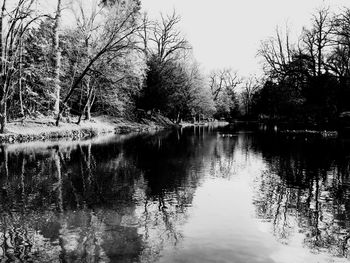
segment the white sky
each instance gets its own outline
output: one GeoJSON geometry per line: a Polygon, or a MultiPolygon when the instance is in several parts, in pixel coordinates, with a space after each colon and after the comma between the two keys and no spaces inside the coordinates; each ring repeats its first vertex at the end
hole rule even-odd
{"type": "Polygon", "coordinates": [[[303,25],[308,25],[312,14],[315,9],[324,6],[330,6],[332,10],[337,10],[345,6],[350,7],[350,0],[279,0],[218,0],[214,1],[202,0],[142,0],[143,9],[148,13],[151,18],[158,18],[160,13],[170,13],[175,9],[178,14],[182,17],[181,27],[187,38],[194,48],[194,55],[207,72],[213,69],[225,67],[230,67],[243,75],[247,75],[261,72],[261,66],[256,55],[261,40],[273,35],[277,25],[280,25],[284,29],[287,23],[289,28],[296,36],[300,33],[303,25]]]}

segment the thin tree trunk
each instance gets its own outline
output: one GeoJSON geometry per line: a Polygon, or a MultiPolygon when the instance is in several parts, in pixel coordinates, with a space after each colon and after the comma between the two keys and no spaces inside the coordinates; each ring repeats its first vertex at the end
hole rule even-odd
{"type": "Polygon", "coordinates": [[[83,111],[81,111],[81,112],[78,119],[77,124],[78,125],[80,125],[82,117],[85,107],[85,105],[83,111]]]}
{"type": "Polygon", "coordinates": [[[93,87],[92,87],[90,78],[88,75],[86,82],[86,86],[88,94],[87,100],[84,108],[85,118],[85,120],[90,120],[91,118],[91,109],[92,93],[93,93],[92,91],[93,87]]]}
{"type": "Polygon", "coordinates": [[[2,75],[3,73],[3,67],[4,59],[3,61],[4,55],[3,37],[3,21],[5,14],[6,0],[3,0],[3,3],[1,11],[0,20],[0,55],[2,59],[2,61],[0,63],[0,69],[2,75]]]}
{"type": "Polygon", "coordinates": [[[90,120],[91,118],[91,95],[90,95],[87,102],[85,114],[85,120],[90,120]]]}
{"type": "Polygon", "coordinates": [[[4,166],[5,174],[6,179],[8,179],[9,174],[8,163],[8,151],[6,147],[4,146],[0,147],[2,148],[4,166]]]}
{"type": "MultiPolygon", "coordinates": [[[[91,78],[88,74],[88,76],[86,76],[86,86],[88,94],[87,103],[86,101],[85,116],[85,120],[89,120],[91,119],[91,115],[90,113],[91,107],[90,102],[91,104],[92,90],[91,82],[91,78]]],[[[87,38],[86,40],[86,48],[88,56],[89,57],[91,56],[91,52],[89,40],[87,38]]]]}
{"type": "MultiPolygon", "coordinates": [[[[24,40],[20,39],[20,52],[19,57],[20,55],[19,66],[19,94],[20,106],[20,110],[21,116],[24,116],[23,100],[22,87],[22,72],[23,54],[23,41],[24,40]]],[[[23,27],[20,29],[23,30],[23,27]]]]}
{"type": "Polygon", "coordinates": [[[6,126],[7,122],[7,102],[6,97],[7,97],[5,89],[5,87],[3,86],[1,91],[2,95],[1,97],[2,97],[0,101],[0,133],[4,133],[5,131],[6,126]]]}
{"type": "MultiPolygon", "coordinates": [[[[73,93],[76,88],[83,79],[85,75],[86,75],[90,68],[98,58],[104,54],[104,51],[101,51],[93,58],[85,68],[78,78],[75,80],[70,89],[70,90],[65,99],[63,102],[63,105],[66,105],[65,104],[73,93]]],[[[59,126],[59,124],[61,117],[61,113],[63,112],[62,108],[61,108],[58,115],[57,114],[56,122],[56,126],[59,126]]]]}
{"type": "Polygon", "coordinates": [[[54,94],[55,98],[54,111],[55,115],[59,116],[60,110],[60,93],[61,89],[60,84],[61,59],[61,54],[59,44],[59,38],[60,38],[59,34],[61,19],[61,0],[57,0],[57,7],[54,26],[53,30],[54,32],[53,44],[53,48],[55,56],[54,67],[54,94]]]}
{"type": "Polygon", "coordinates": [[[90,86],[88,92],[88,97],[83,109],[80,114],[77,124],[79,125],[81,121],[81,119],[84,113],[85,113],[86,120],[90,120],[91,117],[90,112],[92,101],[93,103],[92,96],[93,92],[92,91],[92,86],[90,86]]]}
{"type": "Polygon", "coordinates": [[[6,89],[5,87],[6,83],[4,73],[4,65],[5,57],[4,59],[3,32],[3,21],[5,14],[5,12],[6,0],[4,0],[3,3],[1,11],[0,20],[0,54],[1,58],[0,67],[0,78],[1,82],[0,95],[0,133],[4,133],[5,128],[6,124],[6,117],[7,119],[6,113],[7,109],[6,108],[6,89]]]}
{"type": "Polygon", "coordinates": [[[317,57],[318,61],[318,63],[317,67],[319,68],[317,68],[318,76],[321,76],[321,67],[322,53],[322,49],[320,45],[322,44],[320,43],[319,42],[318,51],[318,59],[317,57]]]}

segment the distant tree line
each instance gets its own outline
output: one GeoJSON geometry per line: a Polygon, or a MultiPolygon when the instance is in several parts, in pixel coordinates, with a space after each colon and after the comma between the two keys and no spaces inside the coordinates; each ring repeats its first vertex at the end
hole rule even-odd
{"type": "Polygon", "coordinates": [[[245,111],[251,117],[258,117],[270,120],[322,124],[335,124],[340,113],[350,111],[350,8],[345,8],[337,14],[332,14],[328,8],[321,8],[311,16],[311,27],[304,27],[298,41],[292,43],[288,29],[284,33],[277,27],[275,36],[263,41],[258,53],[263,59],[265,75],[264,79],[247,100],[250,108],[245,111]]]}
{"type": "Polygon", "coordinates": [[[212,71],[209,76],[209,84],[212,97],[215,107],[214,117],[217,119],[221,119],[230,120],[238,115],[239,111],[239,99],[237,91],[237,88],[243,81],[241,77],[239,77],[238,73],[230,69],[224,68],[225,69],[216,70],[212,71]]]}

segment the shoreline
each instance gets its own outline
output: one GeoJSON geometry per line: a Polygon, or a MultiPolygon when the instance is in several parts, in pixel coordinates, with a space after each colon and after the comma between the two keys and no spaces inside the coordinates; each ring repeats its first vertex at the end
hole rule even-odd
{"type": "Polygon", "coordinates": [[[196,127],[216,125],[228,125],[231,123],[224,121],[210,121],[206,122],[195,122],[197,123],[189,122],[181,122],[180,121],[179,126],[183,128],[188,127],[196,127]]]}
{"type": "Polygon", "coordinates": [[[100,135],[113,134],[125,134],[135,132],[141,132],[156,131],[168,128],[176,127],[176,125],[168,119],[160,115],[156,115],[149,118],[144,118],[137,121],[132,121],[121,118],[116,118],[103,115],[94,117],[89,121],[82,121],[78,126],[75,119],[73,119],[68,122],[62,122],[58,127],[56,127],[52,118],[37,118],[29,119],[24,121],[18,120],[8,123],[6,129],[6,133],[0,135],[0,144],[10,144],[38,141],[61,140],[59,139],[69,138],[73,140],[78,140],[92,138],[100,135]]]}

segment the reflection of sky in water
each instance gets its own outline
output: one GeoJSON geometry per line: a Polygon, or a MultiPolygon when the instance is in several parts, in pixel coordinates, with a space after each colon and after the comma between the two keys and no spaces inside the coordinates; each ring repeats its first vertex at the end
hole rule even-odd
{"type": "Polygon", "coordinates": [[[209,130],[205,128],[192,128],[171,133],[111,138],[101,141],[54,145],[39,144],[41,148],[15,147],[1,148],[1,172],[6,175],[1,178],[0,204],[3,212],[0,221],[0,257],[10,259],[29,259],[58,262],[60,258],[70,262],[290,262],[346,262],[343,241],[348,234],[348,171],[341,161],[343,157],[332,145],[320,143],[315,150],[313,144],[294,141],[288,143],[284,139],[272,138],[266,135],[246,133],[232,133],[223,137],[224,131],[209,130]],[[326,151],[326,159],[316,162],[312,157],[323,156],[326,151]]]}
{"type": "Polygon", "coordinates": [[[292,232],[288,239],[288,245],[279,243],[271,233],[271,224],[263,220],[256,220],[255,215],[255,207],[252,202],[256,193],[256,187],[261,184],[260,177],[267,170],[267,165],[260,154],[256,154],[252,151],[245,151],[242,144],[243,136],[238,139],[238,144],[233,150],[232,160],[216,160],[212,162],[206,162],[213,167],[202,167],[206,171],[210,170],[210,173],[205,175],[204,183],[197,189],[192,202],[192,207],[189,211],[188,220],[181,228],[184,238],[183,242],[175,250],[171,246],[163,252],[160,262],[292,262],[347,262],[346,260],[338,259],[326,254],[316,254],[309,251],[303,244],[305,236],[298,227],[296,218],[292,216],[289,227],[292,232]],[[216,165],[223,161],[228,163],[234,161],[228,170],[216,165]]]}

